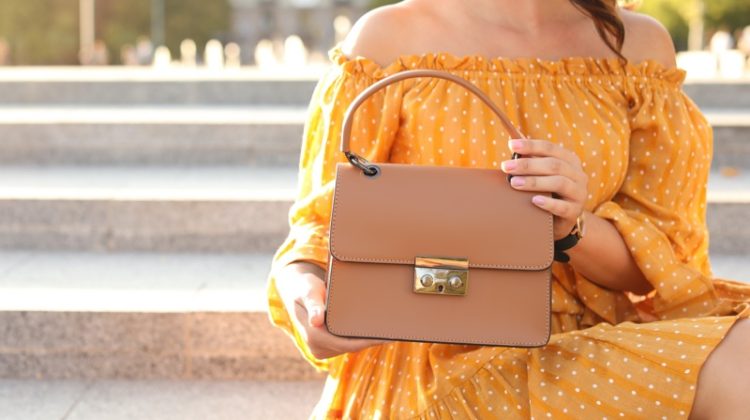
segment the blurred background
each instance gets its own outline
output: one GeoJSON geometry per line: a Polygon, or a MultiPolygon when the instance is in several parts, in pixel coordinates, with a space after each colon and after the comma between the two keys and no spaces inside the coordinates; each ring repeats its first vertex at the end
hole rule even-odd
{"type": "MultiPolygon", "coordinates": [[[[322,391],[322,377],[303,360],[289,338],[269,323],[265,288],[271,257],[288,233],[287,213],[295,197],[301,140],[310,98],[320,74],[328,67],[326,51],[345,36],[360,15],[386,1],[297,0],[0,0],[0,347],[0,419],[270,419],[305,418],[322,391]]],[[[689,73],[684,89],[705,114],[714,131],[713,163],[709,182],[707,215],[712,268],[716,277],[750,281],[750,110],[749,48],[750,0],[645,0],[628,4],[658,19],[668,27],[679,51],[678,65],[689,73]]]]}
{"type": "MultiPolygon", "coordinates": [[[[297,65],[325,61],[325,50],[344,36],[356,19],[370,8],[398,1],[378,0],[215,0],[209,2],[197,0],[58,0],[51,2],[32,0],[4,0],[0,6],[0,65],[154,65],[158,67],[180,66],[235,67],[249,65],[269,67],[275,64],[297,65]]],[[[744,73],[750,48],[750,2],[741,0],[624,0],[621,4],[657,18],[669,29],[678,51],[709,51],[714,54],[681,54],[681,63],[700,77],[711,77],[711,63],[715,73],[725,77],[736,77],[744,73]]]]}
{"type": "Polygon", "coordinates": [[[4,0],[0,6],[0,63],[7,65],[135,65],[168,64],[184,66],[197,65],[219,65],[217,57],[212,63],[213,56],[221,47],[228,67],[269,64],[263,60],[284,60],[284,54],[296,53],[294,65],[307,58],[305,53],[311,53],[310,61],[320,61],[322,52],[348,31],[352,21],[376,4],[368,0],[213,0],[209,2],[197,0],[135,0],[126,2],[115,0],[57,0],[53,2],[20,0],[4,0]]]}

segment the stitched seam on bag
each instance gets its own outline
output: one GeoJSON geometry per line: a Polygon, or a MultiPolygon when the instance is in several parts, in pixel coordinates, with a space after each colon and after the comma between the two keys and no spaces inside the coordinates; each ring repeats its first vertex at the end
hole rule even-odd
{"type": "MultiPolygon", "coordinates": [[[[482,344],[509,346],[516,346],[520,345],[531,346],[540,346],[545,344],[545,342],[505,342],[501,343],[496,341],[476,340],[471,338],[463,339],[459,339],[452,340],[440,340],[441,342],[463,344],[467,342],[482,344]]],[[[548,338],[551,334],[550,326],[551,310],[551,268],[548,273],[546,292],[546,301],[545,331],[546,329],[548,338]]],[[[334,312],[334,289],[333,284],[335,263],[331,260],[328,289],[328,298],[327,307],[329,311],[329,315],[334,312]]],[[[382,338],[403,339],[409,339],[426,341],[430,341],[430,338],[422,336],[398,336],[386,333],[380,333],[374,332],[382,338]]],[[[335,330],[336,333],[342,335],[350,335],[357,336],[359,333],[355,331],[349,331],[335,330]]],[[[335,329],[330,317],[326,317],[328,327],[331,332],[335,329]]]]}
{"type": "MultiPolygon", "coordinates": [[[[329,252],[339,260],[367,262],[390,262],[404,264],[413,264],[412,260],[392,259],[365,258],[347,257],[336,253],[335,248],[335,234],[334,236],[338,203],[336,199],[340,187],[342,183],[342,179],[338,175],[338,169],[337,169],[333,199],[333,206],[331,220],[331,225],[329,231],[329,252]]],[[[478,264],[469,262],[469,267],[482,268],[495,268],[518,269],[545,269],[551,266],[551,264],[527,265],[493,264],[478,264]]],[[[548,217],[548,234],[553,236],[553,216],[548,217]]],[[[554,247],[551,246],[546,258],[549,259],[554,253],[554,247]]]]}
{"type": "MultiPolygon", "coordinates": [[[[533,269],[540,270],[548,268],[551,265],[534,265],[530,266],[518,265],[501,265],[469,263],[469,267],[478,268],[508,269],[533,269]]],[[[341,255],[338,259],[345,261],[370,262],[389,262],[403,264],[413,264],[413,260],[389,259],[361,258],[349,257],[341,255]]]]}

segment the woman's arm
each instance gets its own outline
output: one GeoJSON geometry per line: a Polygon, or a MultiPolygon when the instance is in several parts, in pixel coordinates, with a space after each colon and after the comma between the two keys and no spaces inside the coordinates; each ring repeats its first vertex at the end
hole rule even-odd
{"type": "MultiPolygon", "coordinates": [[[[624,239],[612,222],[585,210],[586,236],[566,252],[570,257],[570,263],[574,269],[589,280],[605,288],[642,294],[646,294],[654,288],[637,264],[624,239]]],[[[656,20],[646,15],[621,9],[620,13],[628,35],[622,53],[635,63],[654,58],[667,69],[676,67],[675,52],[671,37],[664,27],[656,20]]],[[[556,239],[566,235],[575,223],[576,216],[581,213],[586,184],[576,158],[565,151],[559,153],[545,155],[556,157],[563,161],[564,171],[554,170],[552,161],[540,162],[535,166],[537,171],[525,172],[531,174],[562,175],[575,181],[561,184],[556,191],[549,183],[539,181],[549,188],[540,188],[539,191],[554,191],[565,197],[568,203],[553,200],[545,206],[539,206],[550,210],[556,217],[556,239]]],[[[522,153],[544,155],[545,146],[520,152],[522,153]]],[[[548,150],[554,149],[550,145],[548,150]]]]}
{"type": "MultiPolygon", "coordinates": [[[[587,194],[588,175],[583,171],[580,160],[576,154],[560,145],[546,140],[518,140],[509,141],[511,150],[520,154],[522,158],[502,162],[501,168],[507,173],[514,175],[510,184],[516,189],[528,191],[553,192],[558,196],[554,198],[537,196],[544,201],[532,201],[539,207],[554,214],[554,239],[559,239],[567,235],[575,224],[578,216],[583,210],[583,204],[587,194]]],[[[589,280],[609,289],[627,291],[639,294],[645,294],[653,288],[634,261],[622,237],[611,223],[589,212],[585,212],[586,236],[580,240],[578,244],[566,252],[571,258],[570,263],[574,268],[589,280]]]]}
{"type": "Polygon", "coordinates": [[[629,291],[641,295],[649,293],[653,288],[635,262],[622,237],[615,227],[608,221],[599,217],[588,211],[584,211],[586,227],[586,235],[572,248],[566,251],[570,258],[570,263],[574,269],[588,279],[608,289],[629,291]]]}

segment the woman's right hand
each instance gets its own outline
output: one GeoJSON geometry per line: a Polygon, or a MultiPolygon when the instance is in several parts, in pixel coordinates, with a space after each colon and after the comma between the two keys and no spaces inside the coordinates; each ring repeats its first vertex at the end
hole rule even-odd
{"type": "Polygon", "coordinates": [[[391,340],[369,339],[355,339],[336,336],[328,332],[324,325],[326,289],[325,284],[325,271],[320,267],[312,263],[303,261],[294,261],[281,269],[276,279],[276,287],[291,319],[299,333],[308,345],[313,356],[318,359],[325,359],[344,353],[355,352],[368,347],[388,342],[391,340]]]}

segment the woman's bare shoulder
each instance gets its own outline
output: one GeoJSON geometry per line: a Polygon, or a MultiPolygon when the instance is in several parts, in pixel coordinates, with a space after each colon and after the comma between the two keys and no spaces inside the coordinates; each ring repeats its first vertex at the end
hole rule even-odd
{"type": "Polygon", "coordinates": [[[623,47],[623,53],[631,62],[636,63],[649,59],[653,59],[659,62],[668,68],[672,68],[676,67],[676,54],[673,41],[668,31],[659,21],[652,17],[644,14],[628,10],[620,9],[620,16],[625,27],[625,39],[623,47]]]}
{"type": "Polygon", "coordinates": [[[410,30],[414,25],[416,19],[422,19],[417,4],[409,1],[378,7],[367,12],[356,21],[351,30],[343,41],[341,47],[343,53],[348,57],[353,58],[359,56],[367,57],[382,66],[386,66],[392,62],[407,49],[412,36],[410,30]]]}

